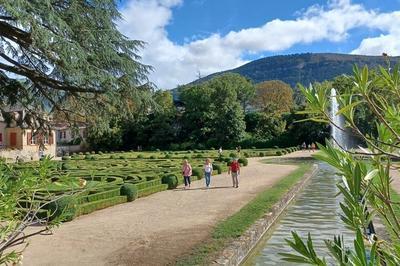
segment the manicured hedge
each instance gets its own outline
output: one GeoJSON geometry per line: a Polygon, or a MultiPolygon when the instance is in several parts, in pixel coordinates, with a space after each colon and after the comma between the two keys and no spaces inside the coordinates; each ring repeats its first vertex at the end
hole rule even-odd
{"type": "Polygon", "coordinates": [[[154,193],[166,190],[168,187],[168,185],[166,184],[162,184],[155,186],[151,187],[141,190],[138,191],[138,197],[144,197],[154,193]]]}
{"type": "Polygon", "coordinates": [[[138,191],[137,187],[133,184],[126,183],[121,186],[120,191],[121,196],[126,196],[128,202],[134,201],[138,196],[138,191]]]}
{"type": "Polygon", "coordinates": [[[101,200],[80,205],[78,209],[77,210],[77,215],[89,214],[90,213],[97,210],[106,208],[115,205],[126,202],[128,197],[124,196],[117,196],[115,197],[101,200]]]}
{"type": "Polygon", "coordinates": [[[247,158],[239,158],[238,162],[244,166],[247,166],[248,165],[248,161],[247,158]]]}
{"type": "Polygon", "coordinates": [[[90,202],[92,202],[109,198],[117,196],[121,195],[120,194],[120,190],[119,188],[115,188],[117,189],[108,190],[91,194],[88,195],[80,196],[77,198],[77,202],[78,204],[82,204],[90,202]]]}
{"type": "Polygon", "coordinates": [[[59,217],[60,217],[64,218],[61,220],[66,221],[70,221],[74,219],[76,217],[77,213],[77,201],[75,197],[73,196],[62,196],[48,205],[48,207],[50,214],[50,219],[55,219],[59,217]]]}
{"type": "Polygon", "coordinates": [[[176,175],[166,175],[162,177],[162,182],[163,184],[167,184],[168,185],[168,189],[173,189],[177,187],[178,185],[178,179],[176,175]]]}

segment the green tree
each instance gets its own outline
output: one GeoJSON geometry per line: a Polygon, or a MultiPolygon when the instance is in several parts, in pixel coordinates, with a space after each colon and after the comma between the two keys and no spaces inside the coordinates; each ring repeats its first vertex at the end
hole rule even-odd
{"type": "Polygon", "coordinates": [[[244,111],[246,111],[249,106],[255,95],[255,87],[250,80],[238,74],[234,73],[227,73],[225,74],[220,76],[221,81],[225,81],[226,83],[224,84],[229,84],[230,87],[235,90],[237,95],[237,99],[239,102],[244,111]]]}
{"type": "Polygon", "coordinates": [[[2,105],[0,109],[4,110],[5,106],[16,105],[24,107],[30,114],[23,119],[32,127],[46,127],[39,110],[63,112],[67,118],[74,114],[92,119],[103,118],[117,105],[125,112],[130,111],[131,103],[140,99],[141,93],[136,88],[140,85],[147,82],[146,76],[150,68],[140,63],[137,53],[138,49],[142,47],[142,42],[128,39],[117,30],[115,21],[121,18],[115,1],[104,0],[94,1],[80,1],[76,0],[63,2],[53,1],[43,5],[43,1],[13,0],[4,0],[0,7],[0,79],[2,105]],[[43,122],[39,126],[37,121],[43,122]]]}
{"type": "Polygon", "coordinates": [[[195,143],[208,143],[208,146],[225,145],[233,145],[243,138],[245,129],[244,113],[239,101],[235,84],[236,79],[223,75],[215,78],[205,83],[187,88],[183,90],[181,97],[185,105],[185,111],[182,118],[183,122],[183,135],[195,143]]]}
{"type": "Polygon", "coordinates": [[[208,82],[207,86],[211,87],[213,91],[211,98],[212,102],[211,106],[211,110],[214,114],[214,119],[212,124],[213,128],[213,137],[216,143],[212,146],[226,145],[230,145],[238,143],[243,138],[245,130],[244,111],[240,105],[240,99],[238,99],[236,78],[227,77],[223,75],[224,76],[217,77],[208,82]]]}
{"type": "MultiPolygon", "coordinates": [[[[333,240],[326,240],[325,244],[338,265],[400,265],[400,259],[400,203],[392,198],[390,169],[392,169],[394,159],[400,159],[399,153],[400,133],[400,96],[399,92],[400,76],[400,70],[398,65],[389,71],[381,67],[376,75],[372,75],[366,66],[361,70],[355,67],[352,81],[354,86],[347,86],[336,96],[340,106],[339,113],[343,115],[347,126],[360,137],[364,140],[366,147],[358,151],[347,150],[334,140],[335,145],[327,142],[326,147],[320,145],[321,153],[318,158],[333,166],[344,179],[337,185],[344,199],[340,204],[342,221],[355,232],[354,247],[350,248],[340,235],[335,236],[333,240]],[[355,113],[358,108],[368,108],[376,119],[376,134],[363,133],[355,122],[355,113]],[[378,215],[384,222],[393,239],[385,241],[379,233],[369,234],[369,225],[378,215]],[[358,155],[368,155],[364,158],[358,155]]],[[[330,91],[322,87],[301,88],[308,102],[307,112],[314,116],[314,120],[334,123],[329,115],[330,91]]],[[[289,245],[299,254],[284,254],[284,259],[289,261],[317,265],[327,265],[326,260],[314,252],[312,236],[309,236],[306,244],[296,233],[292,233],[294,240],[288,240],[289,245]]]]}

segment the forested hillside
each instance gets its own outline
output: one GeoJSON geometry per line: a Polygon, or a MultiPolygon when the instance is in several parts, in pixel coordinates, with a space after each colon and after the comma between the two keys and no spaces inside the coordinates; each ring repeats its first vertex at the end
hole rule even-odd
{"type": "Polygon", "coordinates": [[[319,53],[317,54],[308,53],[302,54],[285,55],[268,57],[253,61],[237,68],[223,72],[215,73],[193,82],[196,83],[208,80],[214,76],[229,72],[237,73],[250,79],[255,83],[259,83],[268,80],[280,80],[291,85],[293,88],[298,83],[305,85],[316,81],[320,82],[325,80],[329,80],[341,74],[352,74],[353,65],[363,66],[368,65],[370,69],[380,65],[386,65],[388,58],[393,66],[400,61],[400,57],[367,56],[361,55],[338,54],[328,53],[319,53]]]}

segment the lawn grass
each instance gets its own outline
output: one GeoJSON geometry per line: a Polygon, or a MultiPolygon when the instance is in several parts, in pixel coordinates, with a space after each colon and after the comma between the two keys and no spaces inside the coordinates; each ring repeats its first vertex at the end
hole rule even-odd
{"type": "Polygon", "coordinates": [[[302,179],[305,174],[311,167],[312,163],[301,163],[298,168],[282,179],[272,187],[267,189],[259,194],[251,201],[236,213],[224,220],[218,223],[214,229],[209,240],[201,244],[189,255],[182,258],[177,261],[176,265],[209,265],[212,259],[217,252],[223,249],[228,242],[233,239],[241,236],[255,221],[259,219],[292,188],[295,183],[302,179]]]}

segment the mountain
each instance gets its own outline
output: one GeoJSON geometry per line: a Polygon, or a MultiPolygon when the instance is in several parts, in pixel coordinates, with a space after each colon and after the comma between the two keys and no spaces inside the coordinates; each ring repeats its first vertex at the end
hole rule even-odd
{"type": "Polygon", "coordinates": [[[360,67],[367,65],[371,68],[381,65],[386,66],[389,59],[391,66],[400,62],[400,57],[369,56],[361,55],[340,54],[328,53],[307,53],[303,54],[283,55],[263,58],[253,61],[234,69],[216,73],[210,75],[192,82],[194,84],[208,80],[215,76],[228,72],[237,73],[251,79],[254,83],[258,83],[269,80],[280,80],[289,84],[294,88],[298,82],[306,86],[316,81],[320,82],[331,79],[342,74],[352,74],[353,66],[357,65],[360,67]]]}

